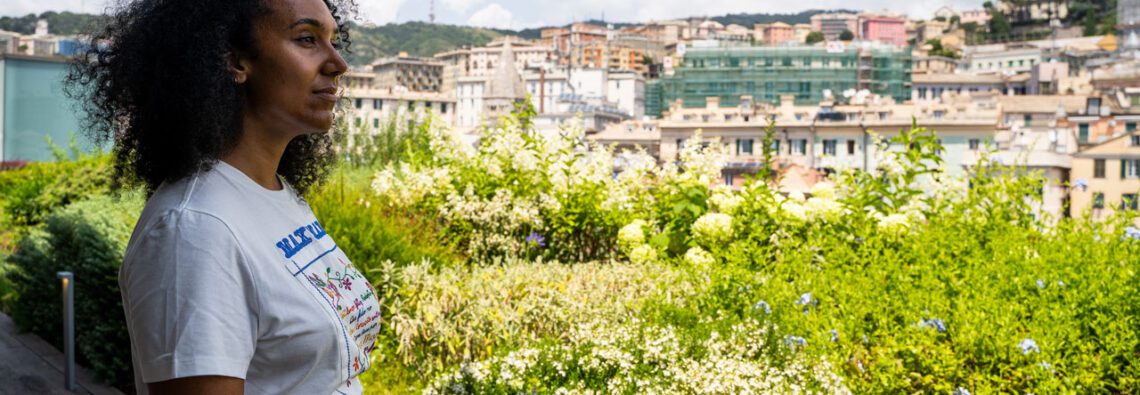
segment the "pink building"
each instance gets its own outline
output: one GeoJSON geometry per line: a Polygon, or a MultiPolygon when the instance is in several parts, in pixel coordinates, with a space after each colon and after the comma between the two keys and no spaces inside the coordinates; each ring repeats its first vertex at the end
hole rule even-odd
{"type": "Polygon", "coordinates": [[[782,22],[777,22],[767,26],[765,33],[765,41],[771,45],[777,45],[786,42],[795,40],[796,36],[794,27],[782,22]]]}
{"type": "Polygon", "coordinates": [[[907,40],[906,25],[905,18],[897,16],[883,15],[872,15],[864,14],[859,17],[861,38],[865,40],[883,42],[901,46],[906,45],[907,40]]]}

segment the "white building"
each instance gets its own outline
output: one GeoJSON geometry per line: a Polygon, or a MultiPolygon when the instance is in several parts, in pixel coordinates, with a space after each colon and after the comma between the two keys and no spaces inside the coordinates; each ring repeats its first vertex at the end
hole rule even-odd
{"type": "Polygon", "coordinates": [[[1010,74],[1028,72],[1037,64],[1042,62],[1043,56],[1043,49],[1036,47],[1013,47],[1003,44],[994,44],[979,46],[968,46],[963,49],[963,58],[968,71],[979,73],[997,73],[1010,74]]]}

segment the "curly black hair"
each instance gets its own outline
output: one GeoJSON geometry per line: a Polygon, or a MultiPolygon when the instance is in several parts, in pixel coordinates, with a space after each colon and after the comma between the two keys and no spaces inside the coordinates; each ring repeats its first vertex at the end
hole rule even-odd
{"type": "MultiPolygon", "coordinates": [[[[66,90],[69,96],[77,100],[84,114],[84,131],[98,143],[114,142],[116,186],[122,188],[143,183],[149,196],[163,182],[178,180],[201,171],[205,171],[236,145],[242,132],[242,90],[229,71],[228,58],[232,52],[257,56],[257,44],[253,35],[254,21],[270,12],[265,0],[137,0],[124,5],[108,18],[108,23],[91,36],[92,45],[73,62],[66,79],[66,90]]],[[[278,169],[279,174],[301,194],[324,177],[337,158],[330,134],[301,135],[288,144],[278,169]]],[[[351,45],[347,21],[356,11],[354,0],[324,0],[337,24],[338,36],[334,44],[344,52],[351,45]]]]}

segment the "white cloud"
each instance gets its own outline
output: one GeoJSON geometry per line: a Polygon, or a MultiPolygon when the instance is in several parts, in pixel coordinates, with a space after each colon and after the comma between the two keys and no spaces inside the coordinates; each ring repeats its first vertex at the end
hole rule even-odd
{"type": "Polygon", "coordinates": [[[450,10],[458,14],[464,14],[473,7],[483,3],[483,0],[443,0],[443,4],[450,10]]]}
{"type": "Polygon", "coordinates": [[[512,27],[513,13],[497,3],[491,3],[471,15],[467,21],[468,25],[473,26],[494,28],[509,29],[512,27]]]}
{"type": "Polygon", "coordinates": [[[398,11],[407,0],[364,0],[358,2],[358,9],[361,19],[372,22],[376,24],[384,24],[397,21],[397,15],[398,11]]]}

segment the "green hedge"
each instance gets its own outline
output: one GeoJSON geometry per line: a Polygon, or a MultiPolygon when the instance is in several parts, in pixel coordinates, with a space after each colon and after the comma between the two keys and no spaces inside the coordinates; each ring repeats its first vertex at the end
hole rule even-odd
{"type": "Polygon", "coordinates": [[[15,269],[9,276],[19,296],[11,307],[13,319],[20,328],[34,333],[62,349],[60,283],[56,276],[58,271],[71,271],[75,274],[76,340],[79,362],[93,371],[101,380],[121,388],[128,388],[132,380],[129,337],[126,329],[117,278],[126,244],[142,207],[142,197],[128,196],[118,199],[106,196],[97,196],[56,211],[45,217],[43,226],[32,231],[20,240],[9,260],[15,269]]]}

